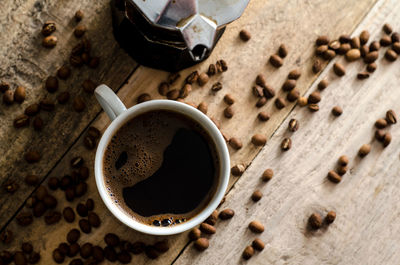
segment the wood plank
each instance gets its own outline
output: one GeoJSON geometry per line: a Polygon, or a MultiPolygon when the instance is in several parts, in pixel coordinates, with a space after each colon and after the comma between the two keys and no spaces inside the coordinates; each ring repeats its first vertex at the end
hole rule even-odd
{"type": "MultiPolygon", "coordinates": [[[[261,132],[269,137],[290,111],[292,105],[280,111],[275,110],[271,101],[263,109],[271,112],[272,119],[263,125],[256,121],[256,116],[259,110],[254,107],[256,99],[251,95],[251,87],[257,74],[261,72],[267,74],[269,83],[278,91],[289,71],[301,65],[303,75],[299,82],[299,89],[303,94],[316,77],[309,72],[313,50],[313,41],[318,34],[329,32],[333,37],[345,32],[351,32],[375,1],[340,3],[334,5],[321,1],[310,3],[302,3],[302,9],[295,0],[287,6],[279,1],[263,1],[253,0],[242,18],[229,26],[213,54],[208,61],[197,67],[182,72],[182,79],[193,69],[205,70],[209,63],[224,57],[230,68],[225,74],[213,78],[207,86],[201,89],[196,88],[187,101],[198,103],[205,100],[209,105],[209,114],[221,122],[223,131],[241,138],[245,144],[244,148],[237,152],[232,152],[232,164],[240,162],[249,164],[259,150],[248,144],[251,135],[255,132],[261,132]],[[265,63],[281,42],[285,42],[291,51],[282,68],[277,71],[265,63]],[[238,113],[229,121],[223,118],[222,113],[225,106],[221,99],[227,91],[237,98],[235,107],[238,113]],[[247,27],[253,34],[252,40],[247,45],[239,41],[237,36],[240,29],[247,27]],[[211,83],[221,79],[225,87],[215,95],[210,95],[209,90],[211,83]],[[352,16],[342,16],[345,12],[352,13],[352,16]],[[325,17],[320,16],[321,12],[327,12],[325,17]],[[298,10],[305,10],[303,14],[298,10]],[[294,27],[301,24],[301,28],[294,27]]],[[[58,190],[55,194],[59,200],[59,210],[68,205],[75,207],[77,203],[92,197],[96,203],[95,211],[101,216],[103,222],[101,227],[88,235],[84,235],[78,242],[82,243],[87,241],[104,246],[102,239],[105,233],[112,231],[129,240],[142,240],[147,243],[152,243],[160,239],[160,237],[147,236],[131,230],[117,222],[108,212],[98,196],[94,183],[93,172],[91,172],[88,194],[72,203],[65,202],[63,193],[58,190]]],[[[12,244],[11,249],[17,248],[20,241],[28,239],[40,247],[44,263],[51,263],[51,252],[60,242],[65,241],[65,236],[69,229],[77,226],[77,220],[73,223],[49,227],[43,226],[43,220],[35,220],[34,224],[24,229],[24,233],[18,234],[12,244]]],[[[138,95],[144,92],[150,93],[155,98],[161,98],[157,94],[157,86],[168,74],[156,70],[140,67],[118,94],[127,107],[134,105],[138,95]]],[[[93,167],[94,152],[86,152],[82,146],[82,136],[49,175],[58,177],[70,172],[69,160],[76,155],[83,155],[89,168],[93,167]]],[[[142,255],[133,257],[136,264],[167,264],[173,261],[187,242],[187,233],[179,235],[167,237],[171,245],[170,251],[159,259],[151,262],[142,255]]],[[[92,124],[103,131],[110,122],[103,112],[92,124]]],[[[18,230],[14,221],[7,227],[13,230],[18,230]]],[[[238,179],[232,178],[231,184],[238,179]]]]}
{"type": "Polygon", "coordinates": [[[0,81],[8,81],[14,90],[17,85],[23,85],[26,89],[27,97],[23,104],[13,104],[12,106],[0,105],[0,169],[0,185],[12,179],[21,187],[12,197],[1,186],[0,193],[0,227],[13,215],[34,188],[28,186],[23,182],[26,174],[36,174],[42,180],[48,173],[76,139],[99,112],[100,108],[94,97],[83,92],[81,85],[84,80],[89,78],[95,82],[105,82],[117,89],[134,70],[137,64],[122,51],[112,37],[111,20],[109,1],[53,1],[47,2],[30,0],[26,1],[5,0],[0,3],[1,10],[0,15],[1,34],[0,39],[0,56],[2,63],[0,67],[0,81]],[[78,42],[73,33],[73,29],[77,25],[73,17],[78,8],[84,11],[85,16],[81,23],[87,26],[86,36],[92,43],[93,50],[92,54],[101,58],[100,66],[96,69],[91,69],[86,66],[77,69],[73,69],[71,77],[65,81],[59,80],[59,91],[70,91],[71,99],[66,106],[56,104],[56,110],[50,113],[43,111],[38,115],[44,120],[45,126],[41,132],[34,131],[32,125],[28,128],[16,129],[12,125],[15,117],[23,113],[25,108],[33,103],[37,103],[47,95],[54,100],[59,92],[50,95],[43,87],[45,79],[50,75],[54,75],[59,67],[68,61],[70,51],[78,42]],[[46,20],[55,20],[58,30],[53,34],[59,39],[56,48],[49,50],[41,46],[42,36],[40,32],[43,24],[46,20]],[[31,149],[40,150],[42,158],[38,164],[27,164],[23,157],[24,153],[31,149]],[[79,113],[72,111],[72,99],[80,94],[86,102],[85,112],[79,113]]]}
{"type": "MultiPolygon", "coordinates": [[[[262,150],[242,177],[234,186],[222,208],[228,207],[234,209],[237,215],[231,220],[226,222],[220,221],[217,225],[217,234],[211,237],[209,249],[200,254],[191,246],[187,248],[175,264],[227,264],[244,263],[241,255],[245,247],[251,243],[256,237],[260,237],[266,244],[265,250],[257,254],[247,263],[256,264],[397,264],[399,259],[399,248],[393,235],[399,233],[400,225],[396,220],[399,214],[398,173],[400,169],[398,152],[400,132],[397,124],[387,129],[393,136],[393,141],[387,148],[383,148],[382,144],[373,139],[375,120],[385,116],[385,112],[389,109],[400,111],[398,102],[400,98],[398,87],[400,77],[398,73],[399,60],[391,64],[383,58],[385,47],[380,52],[377,71],[368,79],[364,81],[356,80],[356,74],[364,67],[364,63],[358,62],[347,65],[347,74],[341,79],[332,74],[332,62],[318,79],[316,83],[324,78],[331,80],[331,85],[323,92],[320,111],[313,114],[305,108],[296,107],[262,150]],[[337,212],[336,222],[314,233],[306,229],[308,217],[314,212],[320,212],[324,216],[330,209],[337,212]],[[340,156],[346,154],[350,159],[349,171],[340,184],[332,184],[326,177],[328,171],[334,169],[340,156]],[[252,234],[247,227],[248,223],[253,220],[258,220],[264,224],[266,230],[260,235],[252,234]],[[269,167],[273,168],[275,176],[268,184],[262,183],[259,178],[264,170],[269,167]],[[357,155],[359,147],[367,142],[373,147],[371,153],[362,160],[357,155]],[[280,143],[284,137],[292,137],[293,148],[287,152],[280,151],[280,143]],[[288,121],[293,118],[300,122],[300,130],[294,133],[288,133],[288,121]],[[250,196],[255,189],[260,189],[265,196],[257,203],[251,201],[250,196]],[[330,111],[335,104],[341,106],[344,111],[342,116],[334,118],[330,111]]],[[[397,31],[400,27],[400,2],[387,0],[378,3],[355,31],[356,35],[365,29],[369,30],[373,39],[378,39],[383,35],[381,30],[383,23],[390,23],[397,31]]],[[[310,92],[316,89],[315,83],[311,88],[310,92]]],[[[340,57],[339,62],[346,63],[340,57]]]]}

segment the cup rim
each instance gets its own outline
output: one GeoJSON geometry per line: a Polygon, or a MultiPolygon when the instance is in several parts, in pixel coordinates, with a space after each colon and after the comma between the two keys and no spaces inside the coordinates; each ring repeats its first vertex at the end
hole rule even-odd
{"type": "Polygon", "coordinates": [[[153,100],[144,102],[131,107],[114,119],[103,134],[99,142],[96,152],[94,170],[97,189],[104,203],[110,212],[120,221],[129,227],[135,230],[146,234],[157,235],[171,235],[181,233],[190,229],[198,225],[211,215],[213,211],[217,208],[222,199],[225,194],[228,185],[230,174],[230,161],[228,149],[225,141],[221,133],[212,120],[203,113],[197,109],[184,103],[168,100],[153,100]],[[214,195],[211,199],[207,206],[196,215],[188,221],[178,225],[170,227],[158,227],[146,225],[137,221],[130,217],[118,207],[114,204],[106,191],[104,180],[103,169],[102,163],[105,150],[110,139],[119,128],[124,125],[126,121],[131,119],[136,116],[152,110],[168,110],[177,112],[188,116],[201,125],[208,133],[215,144],[218,156],[220,160],[220,179],[214,195]]]}

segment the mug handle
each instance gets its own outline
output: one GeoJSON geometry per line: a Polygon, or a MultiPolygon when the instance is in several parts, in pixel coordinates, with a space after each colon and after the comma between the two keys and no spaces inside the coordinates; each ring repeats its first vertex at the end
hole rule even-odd
{"type": "Polygon", "coordinates": [[[95,95],[97,100],[110,119],[113,120],[118,116],[125,111],[126,111],[126,107],[125,106],[111,88],[103,84],[97,87],[94,92],[95,95]]]}

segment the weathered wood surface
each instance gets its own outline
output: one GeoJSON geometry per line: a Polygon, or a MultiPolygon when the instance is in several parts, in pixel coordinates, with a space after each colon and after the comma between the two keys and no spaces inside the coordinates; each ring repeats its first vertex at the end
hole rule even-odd
{"type": "Polygon", "coordinates": [[[122,51],[112,37],[110,10],[108,0],[98,1],[37,1],[29,0],[23,1],[5,0],[0,2],[0,41],[1,45],[0,52],[1,63],[0,68],[0,81],[8,81],[13,89],[20,85],[24,86],[28,94],[22,105],[15,103],[11,106],[0,104],[0,185],[11,179],[19,184],[20,188],[13,196],[9,196],[2,187],[0,193],[0,227],[2,227],[21,205],[34,188],[25,186],[24,177],[28,174],[36,174],[43,179],[97,114],[101,110],[93,95],[86,94],[81,87],[82,82],[89,78],[95,82],[107,82],[115,89],[119,88],[136,67],[136,63],[122,51]],[[78,42],[73,33],[73,29],[77,24],[73,17],[78,8],[84,11],[85,17],[80,23],[86,25],[89,31],[85,34],[92,43],[92,54],[101,58],[100,66],[96,69],[91,69],[86,66],[79,68],[72,68],[72,74],[67,81],[59,80],[59,89],[57,93],[49,94],[43,87],[45,79],[50,75],[54,75],[59,67],[68,62],[70,51],[78,42]],[[57,104],[54,112],[41,111],[39,115],[44,121],[46,127],[40,132],[33,131],[32,125],[28,128],[16,129],[12,126],[14,118],[23,113],[26,107],[33,103],[37,103],[46,96],[54,100],[60,91],[69,91],[71,95],[70,101],[65,106],[57,104]],[[53,34],[59,39],[56,47],[50,50],[41,46],[42,39],[41,30],[43,23],[48,20],[54,20],[57,25],[57,31],[53,34]],[[23,157],[24,153],[30,149],[40,150],[42,158],[39,163],[31,165],[26,163],[23,157]],[[78,113],[72,110],[72,99],[80,94],[86,102],[86,108],[84,112],[78,113]]]}
{"type": "MultiPolygon", "coordinates": [[[[315,83],[324,78],[331,80],[331,85],[323,92],[319,112],[311,113],[305,108],[297,107],[292,111],[231,191],[221,208],[229,207],[237,211],[235,216],[231,221],[217,223],[217,234],[211,237],[210,248],[201,255],[191,247],[187,248],[175,264],[243,264],[241,253],[256,237],[260,237],[266,244],[265,251],[256,254],[248,263],[253,264],[398,264],[399,256],[399,246],[396,242],[396,235],[400,229],[397,219],[399,214],[399,186],[398,173],[400,169],[399,158],[400,131],[398,123],[387,129],[393,136],[393,141],[387,148],[383,148],[381,143],[374,140],[375,120],[384,116],[388,108],[400,112],[399,104],[400,94],[398,87],[400,77],[398,73],[399,61],[390,63],[383,58],[385,48],[380,51],[377,71],[366,81],[357,80],[355,76],[365,64],[360,61],[347,65],[347,74],[342,78],[336,77],[332,72],[330,64],[315,83]],[[306,229],[308,216],[315,211],[324,216],[330,209],[337,212],[337,219],[332,225],[317,232],[311,232],[306,229]],[[349,170],[340,184],[332,184],[326,177],[328,171],[336,167],[338,157],[346,154],[350,159],[349,170]],[[265,232],[259,235],[250,232],[246,225],[253,220],[258,220],[264,224],[265,232]],[[261,182],[260,177],[264,169],[269,167],[274,168],[275,177],[267,184],[261,182]],[[357,155],[359,147],[366,143],[370,143],[372,147],[371,153],[362,160],[357,155]],[[284,137],[292,137],[293,148],[287,152],[280,151],[280,143],[284,137]],[[300,129],[293,134],[287,130],[288,122],[292,117],[300,121],[300,129]],[[250,195],[256,189],[260,189],[265,196],[257,203],[251,202],[250,195]],[[341,106],[344,111],[342,117],[334,118],[330,111],[335,104],[341,106]]],[[[366,28],[370,31],[373,39],[379,39],[382,35],[381,27],[386,22],[393,25],[395,30],[400,28],[400,3],[396,1],[380,1],[355,31],[356,35],[366,28]]],[[[316,89],[316,84],[310,87],[310,92],[316,89]]]]}
{"type": "MultiPolygon", "coordinates": [[[[262,72],[267,75],[268,81],[281,95],[280,87],[291,69],[301,67],[303,74],[298,83],[298,87],[301,93],[305,92],[316,77],[310,72],[314,38],[320,34],[327,34],[334,37],[342,33],[350,33],[372,6],[374,1],[369,1],[331,4],[324,1],[301,3],[294,1],[285,4],[278,1],[259,1],[253,0],[242,18],[230,25],[210,59],[201,65],[183,72],[181,80],[194,69],[205,70],[209,63],[223,58],[229,63],[229,70],[221,76],[215,77],[203,88],[196,88],[187,100],[197,104],[203,101],[208,102],[210,116],[220,121],[223,133],[242,138],[244,145],[242,150],[231,153],[232,164],[241,163],[249,164],[259,150],[249,145],[250,137],[258,131],[269,137],[282,122],[290,111],[293,104],[280,111],[276,110],[271,100],[263,109],[271,112],[271,120],[264,124],[258,122],[255,117],[260,110],[254,107],[256,100],[251,94],[251,87],[257,74],[262,72]],[[275,52],[280,43],[286,43],[290,51],[282,68],[276,70],[266,64],[269,56],[275,52]],[[236,115],[230,120],[223,118],[222,112],[225,107],[222,99],[226,92],[233,94],[238,101],[234,104],[236,115]],[[246,44],[239,41],[237,35],[241,28],[248,28],[254,37],[246,44]],[[224,88],[215,95],[210,94],[210,85],[221,78],[224,88]]],[[[102,226],[91,233],[82,237],[79,242],[82,243],[87,241],[104,246],[102,239],[105,233],[111,231],[119,234],[122,238],[132,240],[142,240],[148,243],[156,242],[160,237],[148,236],[134,232],[116,221],[105,208],[98,195],[94,183],[93,172],[91,172],[88,195],[71,203],[67,203],[62,192],[58,190],[55,194],[59,200],[58,210],[68,205],[75,207],[77,203],[92,197],[96,203],[95,211],[100,215],[103,221],[102,226]]],[[[66,233],[73,227],[77,227],[77,221],[73,224],[67,224],[62,220],[59,225],[47,227],[42,219],[36,219],[33,225],[23,229],[24,233],[18,233],[10,248],[16,249],[22,240],[29,240],[39,246],[44,264],[51,262],[51,252],[60,242],[64,242],[66,233]]],[[[135,104],[137,95],[144,92],[150,93],[155,98],[161,98],[157,94],[157,86],[161,80],[165,79],[168,74],[140,66],[126,85],[117,93],[128,107],[135,104]]],[[[94,152],[87,152],[82,146],[81,136],[50,174],[58,177],[70,172],[69,160],[76,155],[82,155],[85,159],[88,167],[92,169],[94,152]]],[[[215,243],[219,236],[219,244],[228,244],[233,250],[231,234],[218,231],[212,240],[213,247],[196,258],[184,254],[182,263],[202,262],[208,264],[213,264],[205,261],[204,257],[209,255],[221,258],[225,257],[226,251],[212,252],[220,248],[215,243]]],[[[168,237],[171,245],[170,251],[152,263],[157,264],[168,264],[174,260],[187,242],[187,235],[185,234],[168,237]]],[[[103,112],[92,124],[103,131],[110,122],[103,112]]],[[[238,214],[230,223],[243,226],[239,216],[245,217],[246,213],[240,213],[243,207],[234,208],[238,214]]],[[[136,264],[151,263],[144,255],[133,257],[136,264]]],[[[240,260],[241,249],[237,253],[229,252],[233,262],[240,260]]],[[[15,232],[19,229],[14,221],[7,227],[15,232]]],[[[246,181],[253,183],[243,175],[238,185],[244,185],[246,181]]],[[[244,197],[249,196],[255,186],[253,184],[244,197]]],[[[237,196],[233,194],[227,197],[229,204],[231,199],[237,196]]],[[[265,169],[265,158],[259,167],[265,169]]],[[[287,154],[294,153],[298,147],[296,146],[287,154]]],[[[237,186],[235,186],[234,193],[239,193],[237,186]]],[[[231,185],[238,179],[232,178],[231,185]]],[[[301,211],[300,218],[306,218],[301,211]]],[[[274,181],[278,180],[279,170],[274,181]]],[[[243,203],[243,196],[238,204],[243,203]]],[[[273,142],[267,144],[266,150],[273,142]]],[[[282,185],[282,189],[290,189],[282,185]]],[[[191,255],[191,247],[187,251],[191,255]]],[[[247,178],[252,177],[246,173],[247,178]]],[[[316,115],[322,115],[322,111],[316,115]]],[[[283,203],[285,198],[281,197],[283,203]]]]}

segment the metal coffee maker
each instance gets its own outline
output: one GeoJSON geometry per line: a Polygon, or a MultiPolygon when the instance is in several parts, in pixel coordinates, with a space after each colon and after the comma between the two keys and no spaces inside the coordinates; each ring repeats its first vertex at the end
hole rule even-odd
{"type": "Polygon", "coordinates": [[[216,44],[224,32],[227,24],[239,18],[250,0],[112,0],[111,4],[112,8],[114,34],[121,47],[127,51],[137,62],[143,65],[174,72],[198,63],[208,58],[216,44]]]}

